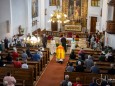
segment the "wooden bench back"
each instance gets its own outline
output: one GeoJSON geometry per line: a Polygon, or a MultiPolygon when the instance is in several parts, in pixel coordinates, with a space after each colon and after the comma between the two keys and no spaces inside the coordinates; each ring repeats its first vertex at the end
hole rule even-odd
{"type": "Polygon", "coordinates": [[[0,75],[2,76],[7,74],[7,72],[11,72],[12,76],[13,76],[17,79],[25,80],[25,86],[33,86],[34,78],[34,74],[33,76],[34,69],[32,68],[27,69],[17,68],[4,67],[0,67],[0,75]]]}
{"type": "MultiPolygon", "coordinates": [[[[76,82],[76,77],[79,77],[81,81],[81,82],[83,85],[84,86],[85,85],[90,86],[88,85],[92,82],[92,78],[95,77],[98,79],[102,78],[101,77],[101,74],[85,73],[73,72],[64,72],[64,76],[67,75],[69,75],[69,80],[74,83],[76,82]]],[[[110,79],[115,79],[115,75],[114,75],[103,74],[102,76],[104,79],[105,75],[107,75],[109,79],[112,78],[110,79]]],[[[114,86],[114,85],[113,84],[113,86],[114,86]]]]}

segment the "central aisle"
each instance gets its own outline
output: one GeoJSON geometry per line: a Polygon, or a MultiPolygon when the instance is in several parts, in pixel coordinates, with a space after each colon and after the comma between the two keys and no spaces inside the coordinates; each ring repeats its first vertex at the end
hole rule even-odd
{"type": "Polygon", "coordinates": [[[48,64],[46,69],[43,74],[42,74],[40,79],[39,80],[37,84],[37,86],[59,86],[60,82],[64,79],[64,74],[65,68],[67,64],[68,60],[68,56],[66,56],[66,57],[63,64],[58,63],[57,64],[56,59],[54,56],[52,59],[49,64],[48,64]]]}

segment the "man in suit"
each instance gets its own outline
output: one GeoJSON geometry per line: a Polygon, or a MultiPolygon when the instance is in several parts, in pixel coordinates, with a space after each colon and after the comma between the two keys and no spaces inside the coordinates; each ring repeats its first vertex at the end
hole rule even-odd
{"type": "Polygon", "coordinates": [[[46,48],[47,44],[47,39],[46,34],[43,34],[42,41],[43,47],[46,48]]]}
{"type": "Polygon", "coordinates": [[[66,39],[63,34],[63,37],[61,39],[62,46],[64,47],[65,52],[67,52],[66,45],[66,39]]]}

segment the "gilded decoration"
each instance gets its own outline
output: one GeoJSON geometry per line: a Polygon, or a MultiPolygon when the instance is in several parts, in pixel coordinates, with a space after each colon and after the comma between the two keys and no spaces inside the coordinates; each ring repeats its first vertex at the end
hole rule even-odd
{"type": "Polygon", "coordinates": [[[87,23],[86,17],[87,17],[88,2],[88,0],[62,0],[62,10],[66,15],[67,13],[68,17],[70,20],[71,21],[70,24],[81,24],[82,27],[86,27],[87,23]]]}

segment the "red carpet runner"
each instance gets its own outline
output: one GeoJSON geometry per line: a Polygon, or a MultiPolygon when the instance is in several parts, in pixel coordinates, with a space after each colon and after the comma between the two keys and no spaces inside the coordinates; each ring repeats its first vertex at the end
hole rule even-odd
{"type": "Polygon", "coordinates": [[[64,76],[65,67],[66,67],[68,59],[68,56],[66,56],[66,57],[63,64],[57,63],[55,57],[53,57],[53,58],[47,66],[47,67],[40,79],[37,84],[37,86],[59,86],[60,82],[63,80],[64,76]]]}

